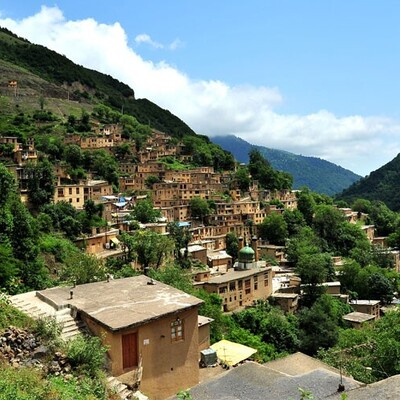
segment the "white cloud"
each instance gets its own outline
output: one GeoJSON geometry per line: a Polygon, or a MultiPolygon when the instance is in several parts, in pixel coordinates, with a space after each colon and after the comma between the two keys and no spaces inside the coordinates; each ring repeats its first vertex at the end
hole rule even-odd
{"type": "MultiPolygon", "coordinates": [[[[395,156],[400,150],[395,138],[400,132],[400,123],[386,118],[354,116],[338,117],[324,109],[308,115],[281,115],[276,109],[284,100],[278,88],[247,85],[230,86],[219,80],[194,80],[166,62],[155,63],[144,59],[128,45],[127,35],[119,23],[103,24],[91,19],[67,21],[58,7],[43,7],[37,14],[21,20],[16,20],[0,18],[0,25],[33,42],[42,44],[68,57],[75,62],[111,75],[128,84],[134,89],[137,98],[145,97],[176,114],[197,132],[211,136],[227,134],[234,134],[253,143],[286,150],[300,154],[322,157],[364,175],[377,168],[395,156]]],[[[157,48],[175,48],[183,44],[178,40],[166,46],[154,41],[149,35],[141,33],[134,38],[137,44],[147,44],[157,48]]]]}
{"type": "Polygon", "coordinates": [[[153,40],[150,35],[146,34],[147,33],[143,33],[138,35],[135,37],[135,43],[139,45],[144,44],[146,44],[156,49],[164,49],[175,50],[178,48],[183,46],[183,42],[179,39],[175,39],[174,41],[167,45],[165,45],[159,42],[153,40]]]}
{"type": "Polygon", "coordinates": [[[152,40],[150,36],[147,34],[140,34],[135,37],[135,41],[137,44],[141,44],[144,43],[148,44],[152,47],[157,48],[162,48],[164,47],[162,44],[152,40]]]}

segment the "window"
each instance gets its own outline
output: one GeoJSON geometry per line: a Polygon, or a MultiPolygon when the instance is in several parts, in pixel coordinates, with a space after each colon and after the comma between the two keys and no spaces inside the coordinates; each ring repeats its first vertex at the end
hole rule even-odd
{"type": "Polygon", "coordinates": [[[69,188],[69,195],[72,195],[72,188],[69,188]]]}
{"type": "Polygon", "coordinates": [[[236,289],[236,283],[234,282],[230,282],[229,287],[229,291],[235,291],[236,289]]]}
{"type": "Polygon", "coordinates": [[[238,290],[242,290],[243,288],[243,280],[239,280],[238,283],[238,290]]]}
{"type": "Polygon", "coordinates": [[[250,279],[246,279],[245,282],[245,294],[250,294],[251,290],[251,283],[250,279]]]}
{"type": "Polygon", "coordinates": [[[227,286],[224,286],[219,288],[219,293],[222,294],[227,292],[227,286]]]}
{"type": "Polygon", "coordinates": [[[176,320],[172,321],[170,325],[171,327],[171,341],[180,341],[184,339],[184,324],[182,320],[178,318],[176,320]]]}
{"type": "Polygon", "coordinates": [[[269,282],[268,275],[266,272],[264,275],[264,285],[265,287],[269,285],[269,282]]]}

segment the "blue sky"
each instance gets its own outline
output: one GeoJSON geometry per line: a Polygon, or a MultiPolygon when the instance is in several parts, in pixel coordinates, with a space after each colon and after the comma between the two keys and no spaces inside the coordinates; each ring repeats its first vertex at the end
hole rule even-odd
{"type": "Polygon", "coordinates": [[[253,143],[323,158],[364,175],[388,162],[400,152],[400,110],[398,106],[400,58],[400,2],[385,0],[279,0],[161,1],[145,1],[129,0],[112,2],[63,0],[55,1],[0,0],[0,24],[33,42],[43,44],[65,55],[78,63],[107,73],[129,84],[135,91],[137,97],[146,97],[177,115],[198,132],[209,135],[234,134],[253,143]]]}

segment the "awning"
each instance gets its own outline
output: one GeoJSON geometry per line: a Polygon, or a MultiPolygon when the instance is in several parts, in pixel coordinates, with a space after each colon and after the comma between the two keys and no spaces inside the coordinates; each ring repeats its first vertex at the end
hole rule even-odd
{"type": "Polygon", "coordinates": [[[119,208],[125,207],[124,206],[128,203],[124,202],[119,202],[118,203],[114,203],[112,204],[119,208]]]}
{"type": "Polygon", "coordinates": [[[245,360],[250,357],[257,352],[257,350],[243,345],[226,340],[222,340],[212,345],[211,344],[211,348],[216,351],[218,359],[219,359],[224,363],[230,366],[235,365],[245,360]]]}
{"type": "Polygon", "coordinates": [[[111,238],[110,241],[116,245],[120,244],[120,241],[116,238],[111,238]]]}

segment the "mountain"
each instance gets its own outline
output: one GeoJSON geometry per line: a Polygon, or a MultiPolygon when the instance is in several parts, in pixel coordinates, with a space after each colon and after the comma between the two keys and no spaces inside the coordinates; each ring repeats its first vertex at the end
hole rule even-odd
{"type": "Polygon", "coordinates": [[[176,116],[146,99],[136,99],[134,91],[127,85],[108,75],[77,65],[65,57],[43,46],[30,43],[28,40],[19,37],[7,29],[0,27],[0,94],[14,90],[8,87],[8,82],[17,81],[16,94],[19,94],[16,101],[21,112],[37,107],[39,97],[44,97],[46,101],[46,109],[68,115],[72,107],[89,110],[95,104],[102,103],[115,109],[134,116],[140,123],[150,125],[154,128],[180,138],[185,135],[195,135],[195,133],[189,126],[176,116]]]}
{"type": "Polygon", "coordinates": [[[248,163],[248,153],[253,148],[257,148],[271,164],[276,169],[290,173],[293,177],[294,181],[294,188],[298,188],[305,186],[318,193],[324,193],[328,195],[333,195],[340,192],[361,178],[360,176],[335,164],[319,158],[297,155],[286,151],[253,145],[240,138],[232,135],[220,136],[210,138],[213,142],[219,145],[224,149],[231,152],[238,161],[248,163]]]}
{"type": "Polygon", "coordinates": [[[391,209],[395,211],[400,211],[400,153],[393,160],[376,170],[372,172],[366,177],[355,183],[338,195],[337,198],[351,202],[358,198],[362,198],[370,200],[378,200],[382,201],[391,209]]]}

